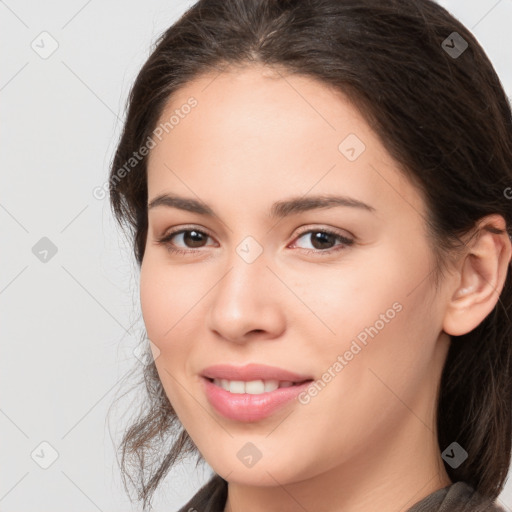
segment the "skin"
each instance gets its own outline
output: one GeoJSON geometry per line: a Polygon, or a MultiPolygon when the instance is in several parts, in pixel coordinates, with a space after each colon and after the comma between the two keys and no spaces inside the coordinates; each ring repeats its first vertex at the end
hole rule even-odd
{"type": "MultiPolygon", "coordinates": [[[[495,306],[504,282],[511,254],[510,239],[481,229],[449,269],[437,290],[433,283],[434,256],[426,230],[426,208],[421,194],[404,176],[368,124],[344,95],[311,78],[294,76],[255,65],[202,76],[184,86],[170,100],[162,116],[163,122],[192,95],[199,104],[152,148],[148,164],[148,203],[160,194],[169,193],[204,201],[216,214],[210,217],[162,205],[149,209],[147,243],[140,276],[140,299],[147,332],[155,347],[156,367],[167,395],[185,429],[212,468],[229,482],[225,512],[296,511],[349,512],[406,510],[432,492],[451,484],[440,455],[435,422],[437,392],[452,333],[461,334],[475,328],[495,306]],[[397,302],[402,308],[306,405],[294,400],[265,420],[249,423],[225,419],[207,402],[199,375],[206,366],[221,363],[240,365],[253,362],[278,366],[319,379],[350,347],[357,335],[373,324],[397,302]],[[289,198],[324,194],[346,195],[373,206],[374,211],[345,206],[316,209],[273,220],[268,214],[272,203],[289,198]],[[178,234],[169,243],[189,254],[174,254],[157,241],[175,227],[205,231],[202,241],[178,234]],[[357,159],[350,162],[337,147],[352,132],[367,146],[357,159]],[[264,251],[249,264],[235,250],[248,235],[254,238],[264,251]],[[254,466],[246,467],[236,455],[246,442],[254,443],[263,456],[254,466]],[[313,233],[328,228],[355,241],[345,246],[335,237],[314,246],[313,233]]],[[[506,227],[501,216],[488,216],[479,226],[506,227]]]]}

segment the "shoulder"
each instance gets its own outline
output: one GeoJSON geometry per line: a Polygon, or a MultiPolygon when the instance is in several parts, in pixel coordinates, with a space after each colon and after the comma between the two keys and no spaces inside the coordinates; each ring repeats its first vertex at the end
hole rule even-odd
{"type": "MultiPolygon", "coordinates": [[[[489,498],[482,495],[465,482],[459,481],[432,493],[410,508],[407,512],[506,512],[505,508],[489,498]]],[[[223,512],[227,497],[227,482],[215,473],[196,493],[178,512],[223,512]]]]}
{"type": "Polygon", "coordinates": [[[506,512],[504,508],[489,498],[479,493],[470,485],[462,481],[458,481],[429,495],[419,502],[414,505],[408,512],[506,512]]]}
{"type": "Polygon", "coordinates": [[[447,494],[443,503],[444,508],[440,509],[441,512],[452,510],[452,505],[460,504],[464,507],[460,510],[471,512],[505,512],[504,508],[493,500],[477,492],[472,486],[465,482],[460,481],[449,486],[447,494]]]}
{"type": "Polygon", "coordinates": [[[201,487],[197,492],[178,512],[223,512],[227,497],[227,482],[218,475],[216,473],[212,478],[201,487]]]}

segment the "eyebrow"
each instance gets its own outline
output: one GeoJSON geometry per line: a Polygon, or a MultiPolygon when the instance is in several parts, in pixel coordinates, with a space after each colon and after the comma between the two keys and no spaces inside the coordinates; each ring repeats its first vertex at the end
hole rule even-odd
{"type": "MultiPolygon", "coordinates": [[[[359,200],[347,196],[327,195],[316,195],[318,196],[296,197],[276,202],[271,206],[270,213],[270,218],[283,218],[295,214],[315,209],[337,207],[341,206],[359,208],[371,212],[375,212],[375,208],[359,200]]],[[[157,196],[148,203],[148,210],[162,206],[179,209],[207,216],[216,216],[212,208],[203,202],[192,198],[187,198],[175,195],[167,194],[162,194],[157,196]]]]}

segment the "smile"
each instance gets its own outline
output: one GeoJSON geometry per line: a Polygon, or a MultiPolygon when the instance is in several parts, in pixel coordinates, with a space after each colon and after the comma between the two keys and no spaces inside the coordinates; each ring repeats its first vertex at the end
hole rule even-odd
{"type": "Polygon", "coordinates": [[[213,379],[214,384],[231,393],[237,394],[241,394],[245,393],[250,394],[261,394],[273,391],[277,389],[293,386],[300,383],[289,381],[267,380],[261,380],[243,381],[237,380],[217,379],[213,379]]]}

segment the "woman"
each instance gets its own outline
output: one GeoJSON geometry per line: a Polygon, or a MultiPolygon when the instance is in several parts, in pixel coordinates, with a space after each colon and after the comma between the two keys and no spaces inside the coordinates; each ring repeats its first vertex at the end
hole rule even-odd
{"type": "Polygon", "coordinates": [[[135,483],[145,507],[168,470],[185,455],[195,454],[214,469],[212,478],[181,510],[235,511],[504,510],[494,501],[503,488],[510,462],[512,394],[511,390],[510,277],[512,204],[505,193],[512,181],[511,109],[494,69],[473,35],[444,9],[430,0],[202,0],[191,7],[161,38],[139,74],[131,92],[125,126],[111,167],[110,192],[115,217],[132,231],[135,257],[140,267],[140,295],[143,318],[153,355],[143,371],[149,397],[122,441],[122,467],[135,483]]]}

